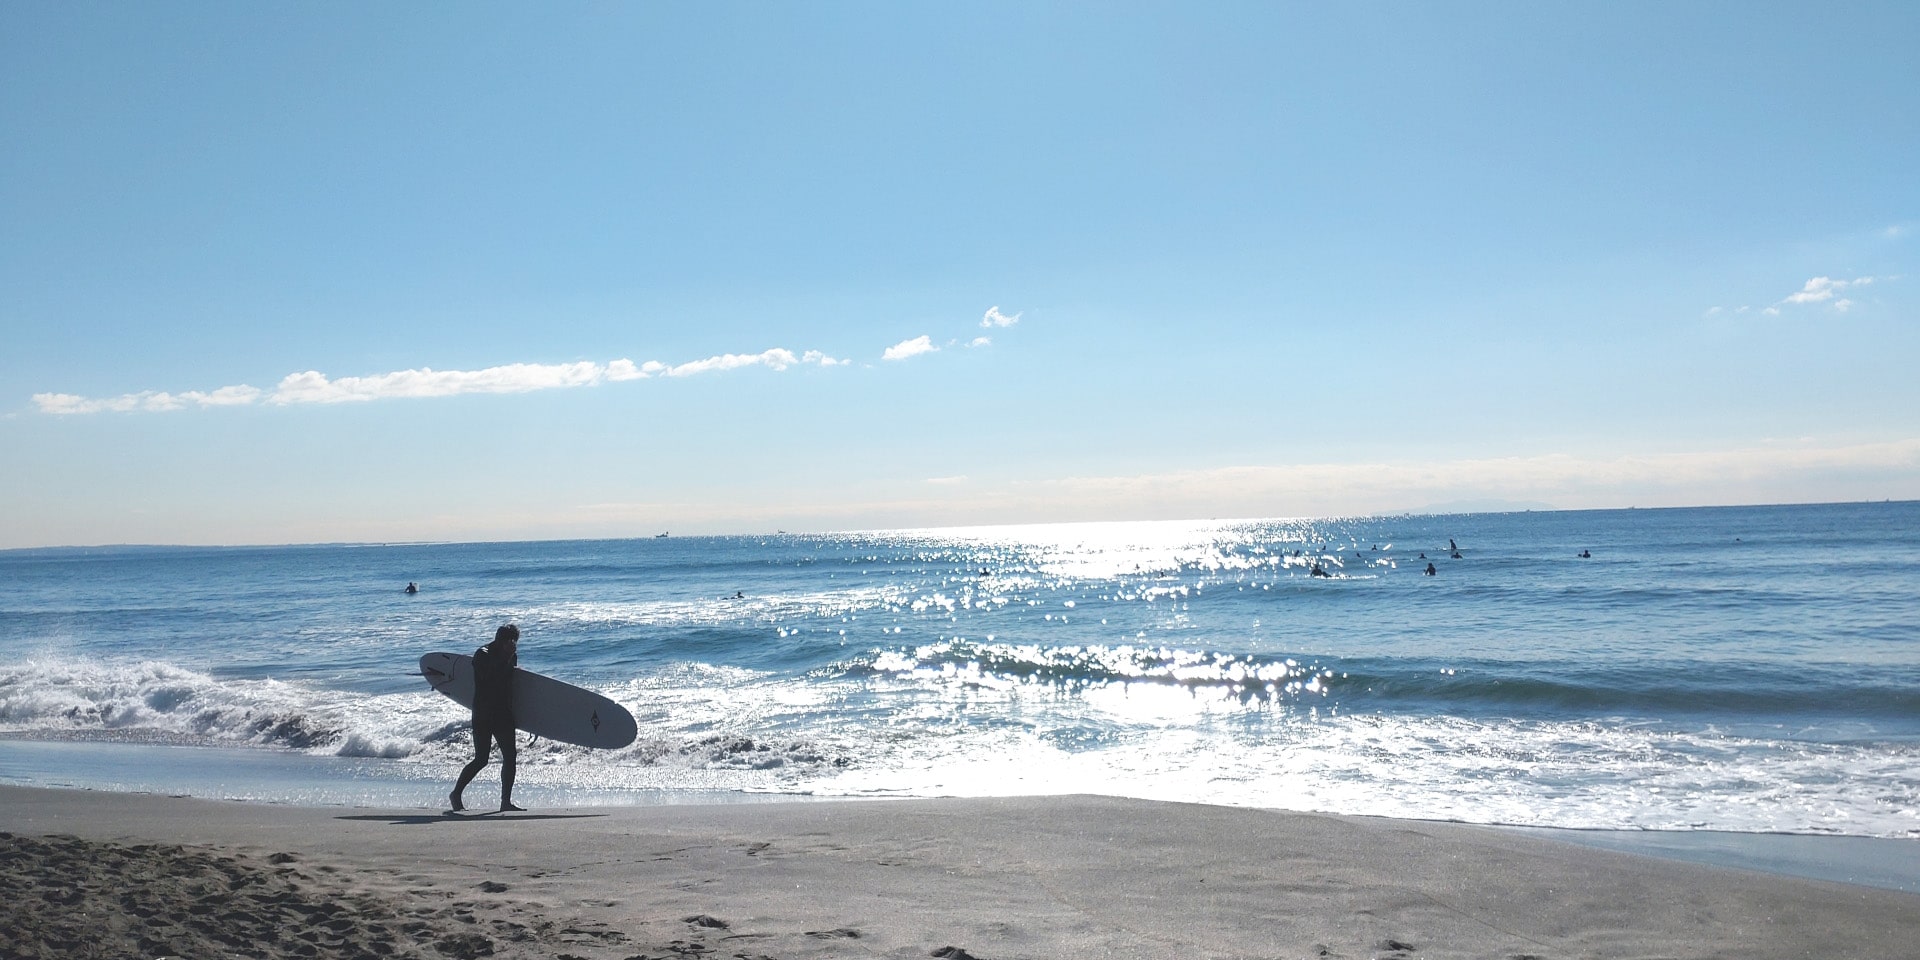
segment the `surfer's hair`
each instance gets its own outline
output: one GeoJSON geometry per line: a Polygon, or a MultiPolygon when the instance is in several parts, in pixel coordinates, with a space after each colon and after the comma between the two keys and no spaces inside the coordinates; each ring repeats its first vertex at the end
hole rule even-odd
{"type": "Polygon", "coordinates": [[[510,623],[498,627],[493,642],[497,644],[503,641],[517,643],[520,633],[516,625],[510,623]]]}

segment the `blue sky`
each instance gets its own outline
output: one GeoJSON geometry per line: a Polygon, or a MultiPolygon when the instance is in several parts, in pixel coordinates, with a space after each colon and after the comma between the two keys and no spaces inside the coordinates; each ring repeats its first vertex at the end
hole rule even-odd
{"type": "Polygon", "coordinates": [[[0,492],[0,546],[578,537],[1086,520],[1333,515],[1508,504],[1580,508],[1920,497],[1920,8],[1910,4],[466,4],[0,4],[0,492]]]}

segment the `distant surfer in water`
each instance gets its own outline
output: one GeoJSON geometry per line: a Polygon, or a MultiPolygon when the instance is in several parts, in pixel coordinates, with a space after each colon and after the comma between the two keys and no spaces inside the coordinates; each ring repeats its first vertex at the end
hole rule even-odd
{"type": "Polygon", "coordinates": [[[416,594],[418,591],[417,583],[413,582],[409,582],[404,592],[408,594],[416,594]]]}
{"type": "Polygon", "coordinates": [[[488,764],[492,747],[497,741],[501,754],[501,811],[520,811],[525,809],[512,803],[511,796],[516,770],[516,727],[511,694],[513,672],[517,664],[518,627],[510,623],[498,628],[493,642],[476,650],[473,656],[474,688],[472,727],[475,755],[462,771],[450,796],[451,809],[464,811],[463,792],[476,775],[488,764]]]}

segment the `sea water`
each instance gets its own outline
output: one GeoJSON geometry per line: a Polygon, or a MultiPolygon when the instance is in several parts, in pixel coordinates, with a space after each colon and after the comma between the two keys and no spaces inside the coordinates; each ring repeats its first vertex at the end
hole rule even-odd
{"type": "Polygon", "coordinates": [[[507,621],[521,627],[521,666],[599,690],[633,710],[641,735],[624,750],[592,751],[540,741],[522,748],[518,795],[536,802],[637,803],[723,798],[970,796],[1083,792],[1276,808],[1578,828],[1770,831],[1920,838],[1920,502],[1834,505],[1233,521],[1062,524],[848,533],[507,543],[65,548],[0,553],[0,781],[303,802],[437,805],[471,748],[466,713],[416,675],[421,653],[470,652],[507,621]]]}

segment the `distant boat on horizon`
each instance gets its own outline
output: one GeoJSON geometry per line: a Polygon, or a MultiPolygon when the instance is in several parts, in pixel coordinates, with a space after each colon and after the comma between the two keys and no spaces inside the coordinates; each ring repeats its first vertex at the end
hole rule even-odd
{"type": "Polygon", "coordinates": [[[656,534],[654,538],[658,539],[670,537],[668,532],[661,532],[663,533],[656,534]]]}

